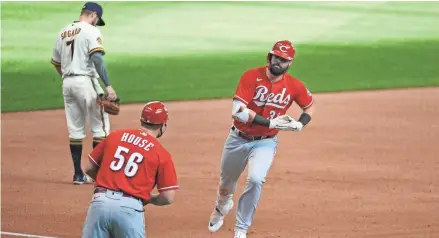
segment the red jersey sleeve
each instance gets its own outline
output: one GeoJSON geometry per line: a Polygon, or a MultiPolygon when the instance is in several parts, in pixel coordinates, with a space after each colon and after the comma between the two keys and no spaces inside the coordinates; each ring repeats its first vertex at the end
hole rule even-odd
{"type": "Polygon", "coordinates": [[[297,88],[297,93],[295,98],[295,102],[303,109],[305,109],[309,107],[313,104],[313,97],[311,93],[302,82],[298,81],[297,88]]]}
{"type": "Polygon", "coordinates": [[[171,158],[170,154],[166,154],[161,160],[157,173],[157,188],[159,192],[164,191],[170,190],[174,190],[179,188],[177,179],[176,170],[173,162],[171,158]]]}
{"type": "Polygon", "coordinates": [[[252,71],[247,71],[242,75],[238,85],[236,89],[235,94],[233,98],[242,102],[246,105],[251,101],[253,97],[255,92],[255,88],[256,76],[252,74],[252,71]]]}
{"type": "Polygon", "coordinates": [[[106,138],[98,144],[88,156],[90,161],[94,164],[100,167],[102,160],[105,148],[106,145],[109,137],[106,138]]]}

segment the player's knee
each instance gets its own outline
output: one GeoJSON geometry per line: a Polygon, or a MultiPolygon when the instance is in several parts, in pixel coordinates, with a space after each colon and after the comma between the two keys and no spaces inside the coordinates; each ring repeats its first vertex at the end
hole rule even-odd
{"type": "Polygon", "coordinates": [[[249,175],[247,179],[247,182],[252,185],[260,186],[265,183],[265,181],[264,177],[263,177],[256,175],[249,175]]]}

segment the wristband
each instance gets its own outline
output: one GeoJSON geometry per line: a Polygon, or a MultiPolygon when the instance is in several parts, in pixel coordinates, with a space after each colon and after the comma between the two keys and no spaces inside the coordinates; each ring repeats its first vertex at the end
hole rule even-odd
{"type": "Polygon", "coordinates": [[[304,112],[303,112],[300,117],[298,121],[302,123],[303,125],[304,126],[310,122],[311,121],[311,117],[308,113],[304,112]]]}

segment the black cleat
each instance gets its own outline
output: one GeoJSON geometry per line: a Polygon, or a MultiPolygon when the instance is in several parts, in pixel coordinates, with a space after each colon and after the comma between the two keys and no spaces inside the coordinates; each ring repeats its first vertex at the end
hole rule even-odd
{"type": "Polygon", "coordinates": [[[78,185],[85,184],[89,183],[88,177],[86,175],[76,174],[75,174],[73,178],[73,184],[78,185]]]}

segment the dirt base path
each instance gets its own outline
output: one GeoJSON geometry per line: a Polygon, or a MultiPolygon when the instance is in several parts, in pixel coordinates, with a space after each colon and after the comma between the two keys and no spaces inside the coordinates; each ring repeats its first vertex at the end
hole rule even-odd
{"type": "MultiPolygon", "coordinates": [[[[316,94],[317,113],[310,126],[300,133],[281,133],[279,147],[274,164],[268,176],[249,237],[253,238],[272,237],[325,237],[428,238],[439,237],[439,88],[328,94],[316,94]]],[[[70,156],[64,110],[2,114],[2,231],[61,237],[79,237],[93,189],[92,185],[72,186],[73,165],[70,156]]],[[[235,210],[226,218],[224,228],[215,234],[210,234],[207,229],[208,219],[214,205],[222,147],[230,126],[230,100],[181,102],[169,103],[171,121],[162,143],[173,153],[181,185],[175,204],[169,207],[159,207],[147,206],[146,217],[148,238],[161,238],[176,237],[211,238],[233,237],[235,210]]],[[[112,129],[137,127],[139,115],[142,105],[123,105],[121,116],[112,117],[112,129]]],[[[246,176],[241,176],[239,188],[234,198],[236,202],[243,188],[246,176]]],[[[84,156],[92,149],[91,140],[87,138],[83,152],[84,156]]],[[[295,109],[289,112],[297,117],[299,111],[295,109]]]]}

